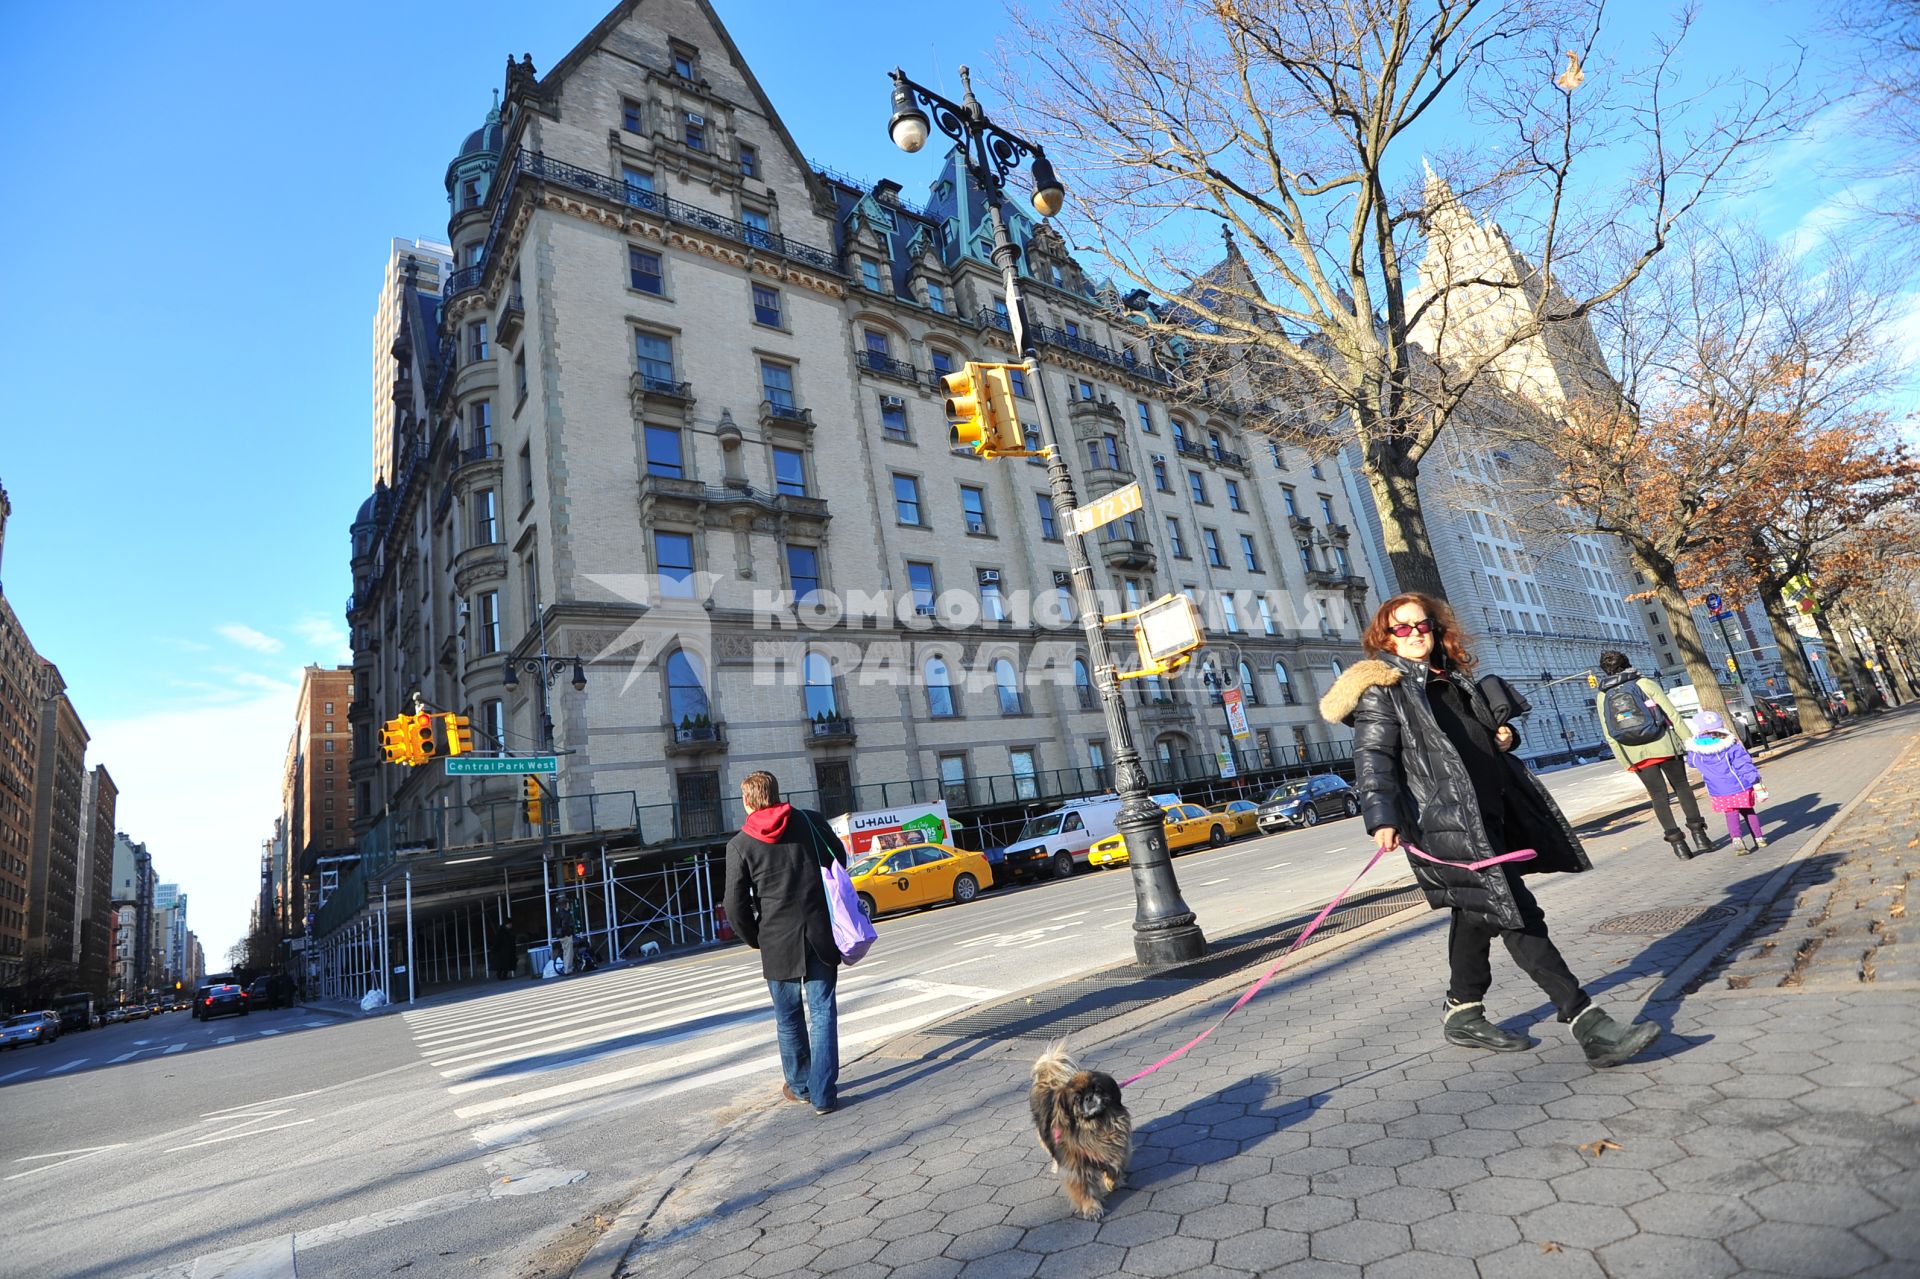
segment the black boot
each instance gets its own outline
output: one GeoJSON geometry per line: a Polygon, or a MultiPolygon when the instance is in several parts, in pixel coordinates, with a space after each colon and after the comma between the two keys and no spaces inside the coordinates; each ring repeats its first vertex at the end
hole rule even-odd
{"type": "Polygon", "coordinates": [[[1688,860],[1694,854],[1687,848],[1687,833],[1680,830],[1676,829],[1665,832],[1664,838],[1670,845],[1675,856],[1682,861],[1688,860]]]}
{"type": "Polygon", "coordinates": [[[1447,1042],[1462,1046],[1483,1048],[1501,1052],[1526,1051],[1533,1043],[1523,1036],[1515,1035],[1490,1022],[1484,1014],[1484,1004],[1480,1002],[1454,1003],[1449,1000],[1443,1020],[1443,1032],[1447,1042]]]}
{"type": "Polygon", "coordinates": [[[1599,1068],[1615,1066],[1633,1058],[1660,1037],[1661,1027],[1645,1021],[1622,1027],[1597,1007],[1591,1005],[1576,1016],[1571,1025],[1572,1034],[1583,1050],[1589,1064],[1599,1068]]]}
{"type": "Polygon", "coordinates": [[[1710,853],[1714,850],[1715,844],[1708,831],[1707,824],[1703,821],[1688,823],[1688,830],[1693,841],[1695,853],[1700,854],[1710,853]]]}

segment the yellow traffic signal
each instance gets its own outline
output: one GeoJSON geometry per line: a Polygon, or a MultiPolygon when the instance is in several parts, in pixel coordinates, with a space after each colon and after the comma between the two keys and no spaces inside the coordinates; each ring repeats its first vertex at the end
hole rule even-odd
{"type": "Polygon", "coordinates": [[[1010,379],[1011,372],[1025,366],[969,362],[959,371],[942,377],[946,393],[946,414],[951,423],[953,445],[971,449],[977,456],[988,458],[1035,455],[1025,447],[1024,433],[1019,422],[1010,379]]]}
{"type": "Polygon", "coordinates": [[[469,716],[449,714],[444,717],[448,756],[455,756],[469,752],[474,748],[469,716]]]}
{"type": "Polygon", "coordinates": [[[410,765],[416,762],[412,757],[408,737],[410,718],[405,715],[383,723],[381,733],[381,744],[385,761],[389,763],[410,765]]]}
{"type": "Polygon", "coordinates": [[[439,754],[433,723],[434,717],[430,714],[422,713],[409,717],[407,743],[415,755],[414,763],[423,764],[439,754]]]}
{"type": "Polygon", "coordinates": [[[523,777],[523,802],[526,819],[530,826],[538,827],[543,825],[544,814],[543,795],[541,784],[537,776],[530,774],[523,777]]]}
{"type": "Polygon", "coordinates": [[[1590,687],[1597,689],[1598,683],[1598,677],[1589,671],[1586,677],[1590,687]]]}

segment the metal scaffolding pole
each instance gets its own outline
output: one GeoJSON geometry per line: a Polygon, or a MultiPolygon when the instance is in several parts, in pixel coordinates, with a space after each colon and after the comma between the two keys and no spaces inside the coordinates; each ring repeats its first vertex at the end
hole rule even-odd
{"type": "Polygon", "coordinates": [[[407,991],[409,1004],[415,1003],[416,996],[414,930],[413,919],[411,883],[411,872],[410,867],[405,871],[405,904],[407,941],[406,946],[407,991]]]}

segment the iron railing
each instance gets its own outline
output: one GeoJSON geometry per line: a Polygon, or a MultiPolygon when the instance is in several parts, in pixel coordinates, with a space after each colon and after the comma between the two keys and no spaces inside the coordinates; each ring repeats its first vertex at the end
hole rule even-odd
{"type": "Polygon", "coordinates": [[[884,353],[866,350],[856,352],[856,365],[864,371],[918,385],[921,379],[920,370],[915,366],[884,353]]]}

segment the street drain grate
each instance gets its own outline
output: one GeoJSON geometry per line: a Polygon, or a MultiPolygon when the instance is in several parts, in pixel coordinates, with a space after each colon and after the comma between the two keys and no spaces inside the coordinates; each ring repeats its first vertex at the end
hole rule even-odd
{"type": "Polygon", "coordinates": [[[1740,912],[1739,907],[1724,904],[1704,907],[1670,907],[1615,917],[1591,926],[1589,932],[1613,935],[1665,935],[1703,924],[1722,922],[1736,917],[1740,912]]]}

